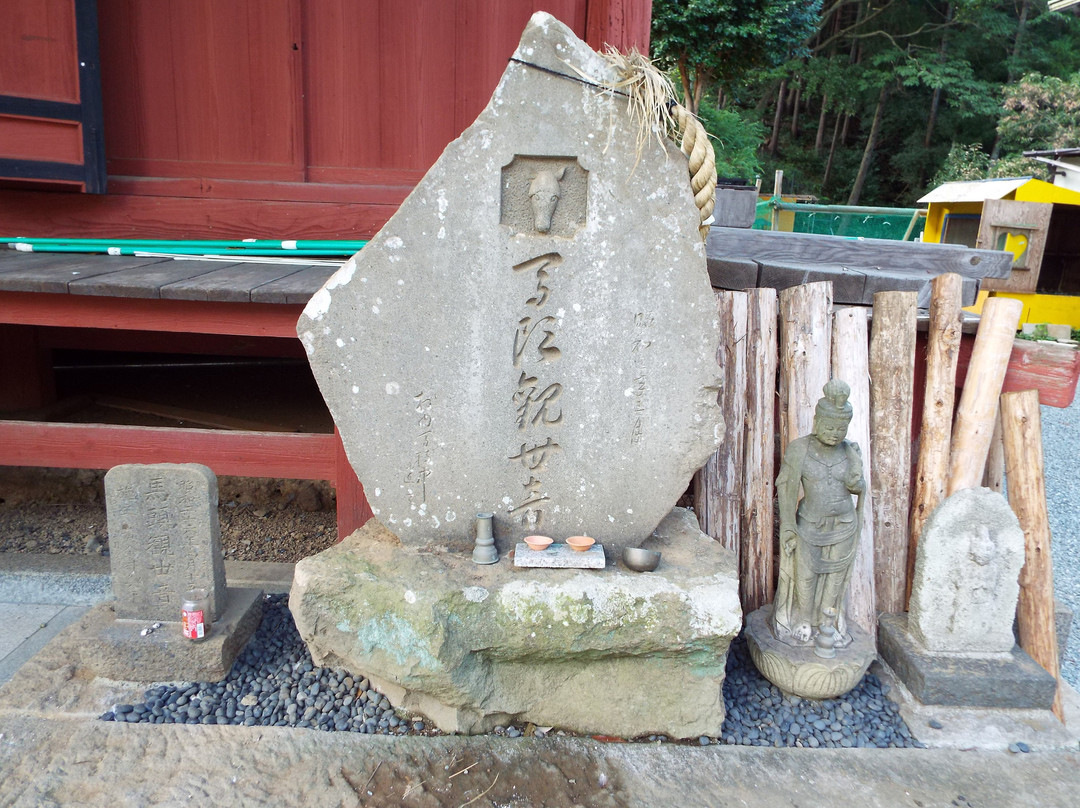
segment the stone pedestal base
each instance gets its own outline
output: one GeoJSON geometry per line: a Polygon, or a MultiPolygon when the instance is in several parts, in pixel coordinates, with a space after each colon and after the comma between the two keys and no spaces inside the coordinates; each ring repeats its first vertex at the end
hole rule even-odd
{"type": "Polygon", "coordinates": [[[1015,646],[1007,657],[947,656],[928,652],[907,630],[907,614],[881,615],[879,623],[879,645],[882,658],[903,682],[914,697],[924,704],[972,707],[993,707],[1027,709],[1047,709],[1051,707],[1056,689],[1056,680],[1021,649],[1015,646]]]}
{"type": "Polygon", "coordinates": [[[857,626],[849,622],[847,629],[853,641],[847,648],[837,650],[835,659],[824,659],[815,655],[813,646],[801,647],[790,646],[776,639],[769,627],[768,620],[773,608],[770,603],[747,616],[745,632],[751,657],[761,674],[787,694],[814,699],[833,698],[842,695],[857,686],[876,656],[873,638],[857,626]]]}
{"type": "Polygon", "coordinates": [[[517,568],[506,558],[491,566],[473,565],[467,552],[420,552],[404,547],[375,519],[344,542],[298,563],[289,602],[295,621],[317,664],[340,666],[370,678],[398,708],[423,713],[443,731],[480,733],[509,722],[527,722],[585,733],[634,737],[655,733],[681,738],[719,734],[724,717],[722,691],[727,650],[741,623],[734,556],[699,531],[693,514],[677,508],[644,545],[664,553],[660,567],[653,573],[635,573],[612,563],[600,570],[517,568]]]}
{"type": "Polygon", "coordinates": [[[78,624],[80,662],[96,674],[111,679],[150,682],[177,681],[219,681],[227,675],[234,661],[261,622],[263,607],[263,592],[257,589],[227,588],[225,613],[212,626],[210,635],[204,641],[194,642],[183,637],[180,622],[163,622],[161,627],[143,636],[141,632],[156,621],[117,619],[111,602],[99,604],[87,612],[78,624]]]}

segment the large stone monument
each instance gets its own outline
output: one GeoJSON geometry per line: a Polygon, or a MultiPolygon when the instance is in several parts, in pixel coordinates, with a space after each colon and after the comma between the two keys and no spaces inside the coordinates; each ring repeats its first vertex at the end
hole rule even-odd
{"type": "Polygon", "coordinates": [[[381,232],[312,298],[297,326],[313,369],[377,519],[335,548],[298,564],[289,606],[315,658],[340,664],[380,682],[396,705],[424,711],[443,729],[476,733],[513,719],[627,736],[658,732],[685,737],[718,732],[723,719],[721,688],[726,651],[741,622],[732,554],[700,534],[691,516],[676,514],[658,528],[716,445],[722,421],[717,403],[719,326],[685,157],[678,147],[632,117],[626,94],[609,89],[620,73],[550,15],[533,16],[486,110],[448,148],[381,232]],[[606,570],[515,568],[506,557],[523,537],[592,536],[607,554],[606,570]],[[491,511],[501,562],[483,567],[470,562],[474,516],[491,511]],[[622,548],[647,541],[662,544],[664,560],[654,574],[612,568],[622,548]]]}
{"type": "Polygon", "coordinates": [[[785,692],[803,697],[822,699],[841,695],[856,686],[875,657],[874,640],[845,617],[844,603],[856,555],[867,487],[859,445],[845,439],[852,416],[849,385],[835,378],[827,383],[816,407],[812,434],[792,440],[786,450],[776,484],[779,509],[780,568],[775,600],[747,617],[746,634],[752,659],[762,674],[785,692]]]}
{"type": "Polygon", "coordinates": [[[929,517],[919,541],[908,615],[882,615],[879,630],[880,653],[916,698],[926,704],[993,707],[1049,707],[1055,694],[1055,679],[1015,645],[1013,630],[1019,592],[1018,577],[1024,562],[1024,534],[1015,515],[1002,495],[985,488],[960,490],[944,501],[929,517]]]}
{"type": "Polygon", "coordinates": [[[217,511],[218,491],[216,478],[209,468],[196,464],[128,465],[115,466],[106,474],[105,485],[111,573],[115,600],[95,607],[81,621],[82,630],[93,639],[84,644],[83,662],[98,674],[111,678],[141,681],[218,680],[224,677],[262,618],[262,591],[226,587],[217,511]],[[209,597],[212,624],[207,638],[197,643],[183,637],[180,624],[181,606],[186,592],[203,588],[209,597]]]}
{"type": "Polygon", "coordinates": [[[548,14],[533,17],[486,110],[443,154],[385,227],[311,299],[297,327],[312,367],[376,517],[410,547],[469,537],[476,512],[494,512],[497,547],[504,553],[531,533],[562,537],[586,533],[615,552],[650,535],[718,442],[717,306],[709,281],[685,159],[676,146],[650,135],[638,152],[638,124],[630,118],[625,97],[603,88],[618,77],[613,67],[548,14]]]}

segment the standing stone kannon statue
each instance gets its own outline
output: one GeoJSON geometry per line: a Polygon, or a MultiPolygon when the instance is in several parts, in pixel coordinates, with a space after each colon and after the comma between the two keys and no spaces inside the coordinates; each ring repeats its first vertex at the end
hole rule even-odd
{"type": "Polygon", "coordinates": [[[874,657],[873,640],[845,619],[844,603],[858,544],[866,489],[860,446],[845,439],[852,416],[848,384],[835,378],[826,384],[815,410],[813,433],[792,441],[787,448],[776,483],[780,525],[780,547],[779,578],[774,603],[749,615],[746,630],[752,656],[761,673],[784,691],[808,698],[827,698],[842,694],[856,685],[874,657]]]}
{"type": "Polygon", "coordinates": [[[843,600],[849,582],[858,543],[866,484],[862,474],[863,463],[859,446],[845,438],[852,415],[849,385],[835,378],[824,386],[824,396],[816,405],[813,434],[792,441],[786,451],[776,483],[780,528],[780,572],[770,627],[777,639],[790,645],[804,646],[813,644],[822,626],[829,622],[826,613],[836,613],[835,648],[846,648],[851,642],[843,610],[843,600]],[[852,504],[852,495],[857,495],[857,506],[852,504]],[[800,486],[806,495],[799,500],[800,486]]]}

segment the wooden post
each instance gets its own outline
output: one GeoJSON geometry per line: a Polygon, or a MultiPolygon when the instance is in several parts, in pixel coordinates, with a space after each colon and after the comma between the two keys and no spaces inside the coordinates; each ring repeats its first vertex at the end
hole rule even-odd
{"type": "Polygon", "coordinates": [[[740,553],[740,576],[743,610],[748,614],[773,600],[775,586],[773,542],[774,522],[775,473],[774,467],[777,354],[777,294],[773,288],[747,290],[747,349],[746,422],[744,456],[745,469],[740,530],[742,542],[740,553]]]}
{"type": "Polygon", "coordinates": [[[1051,539],[1046,506],[1044,470],[1039,399],[1037,390],[1001,395],[1002,429],[1010,505],[1016,514],[1025,535],[1025,564],[1021,571],[1018,616],[1020,646],[1037,662],[1058,679],[1059,684],[1053,706],[1053,713],[1063,722],[1058,651],[1054,615],[1053,575],[1051,553],[1051,539]]]}
{"type": "Polygon", "coordinates": [[[925,522],[944,497],[948,476],[951,430],[955,397],[956,366],[961,338],[961,323],[962,277],[953,273],[947,273],[933,278],[927,340],[926,383],[921,425],[919,454],[912,501],[907,566],[905,602],[909,600],[918,542],[925,522]]]}
{"type": "Polygon", "coordinates": [[[851,389],[850,400],[853,416],[848,428],[847,439],[857,443],[862,452],[865,486],[859,541],[847,596],[847,613],[849,618],[873,636],[876,634],[877,618],[874,573],[874,538],[871,482],[870,397],[867,307],[845,307],[837,309],[834,316],[832,344],[832,376],[848,383],[851,389]]]}
{"type": "Polygon", "coordinates": [[[1000,405],[996,413],[995,421],[982,482],[982,486],[999,493],[1004,493],[1004,451],[1000,405]]]}
{"type": "Polygon", "coordinates": [[[792,439],[809,434],[812,430],[814,409],[830,376],[832,308],[832,282],[817,282],[782,290],[779,295],[780,326],[779,430],[782,452],[792,439]]]}
{"type": "Polygon", "coordinates": [[[977,334],[953,429],[950,453],[950,468],[947,494],[980,485],[986,464],[999,399],[1023,305],[1020,300],[1002,297],[991,297],[984,304],[977,334]]]}
{"type": "MultiPolygon", "coordinates": [[[[784,170],[775,170],[774,177],[773,202],[774,204],[780,201],[782,194],[783,178],[784,170]]],[[[771,211],[771,219],[770,230],[777,231],[780,229],[779,220],[780,216],[780,212],[778,208],[774,206],[771,211]]]]}
{"type": "Polygon", "coordinates": [[[740,531],[746,386],[746,354],[747,296],[745,292],[718,291],[716,295],[719,317],[724,335],[717,350],[717,361],[720,367],[721,381],[719,400],[725,424],[723,441],[704,467],[694,475],[694,507],[702,530],[738,556],[740,548],[740,531]]]}
{"type": "Polygon", "coordinates": [[[870,401],[871,487],[873,512],[874,568],[876,607],[879,613],[904,612],[907,568],[913,400],[917,294],[913,292],[890,292],[875,293],[870,344],[870,401]]]}

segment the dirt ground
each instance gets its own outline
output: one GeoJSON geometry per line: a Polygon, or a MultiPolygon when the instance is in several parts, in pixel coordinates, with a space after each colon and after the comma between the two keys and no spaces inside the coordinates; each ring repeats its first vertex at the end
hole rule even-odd
{"type": "MultiPolygon", "coordinates": [[[[326,482],[255,478],[219,477],[219,517],[224,555],[231,560],[293,562],[327,548],[336,540],[336,504],[332,487],[326,482]]],[[[108,553],[108,540],[104,488],[104,471],[24,468],[0,468],[0,551],[57,554],[108,553]]]]}

